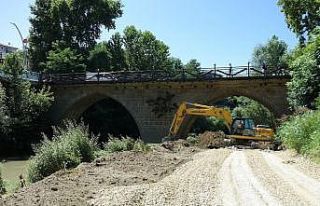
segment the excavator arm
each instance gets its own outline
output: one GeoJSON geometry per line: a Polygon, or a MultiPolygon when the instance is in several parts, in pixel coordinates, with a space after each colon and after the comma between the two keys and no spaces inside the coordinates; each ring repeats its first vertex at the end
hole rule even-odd
{"type": "Polygon", "coordinates": [[[232,123],[232,117],[230,111],[224,108],[219,108],[211,106],[204,105],[191,103],[183,102],[179,107],[175,115],[170,129],[169,136],[174,137],[184,137],[188,133],[191,128],[192,123],[195,119],[196,117],[203,116],[207,117],[209,116],[213,116],[224,121],[230,132],[230,128],[232,123]]]}

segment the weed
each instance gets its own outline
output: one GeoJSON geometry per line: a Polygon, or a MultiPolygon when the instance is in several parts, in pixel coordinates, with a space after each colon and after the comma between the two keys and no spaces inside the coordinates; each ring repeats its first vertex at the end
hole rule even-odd
{"type": "Polygon", "coordinates": [[[41,144],[35,150],[35,155],[29,163],[28,168],[28,180],[32,182],[38,181],[50,175],[59,170],[64,169],[76,167],[78,165],[82,162],[89,162],[94,160],[97,149],[96,139],[94,138],[90,139],[88,129],[83,123],[79,124],[75,124],[74,122],[68,121],[65,128],[54,128],[54,135],[52,140],[50,140],[45,136],[41,144]]]}
{"type": "Polygon", "coordinates": [[[151,149],[150,145],[146,144],[140,139],[138,139],[137,141],[136,139],[133,149],[134,151],[143,152],[147,152],[151,150],[151,149]]]}
{"type": "Polygon", "coordinates": [[[109,141],[104,147],[105,150],[111,153],[115,152],[130,151],[132,150],[144,152],[150,150],[150,146],[145,144],[142,140],[138,139],[139,140],[135,140],[132,138],[128,137],[124,137],[118,138],[110,137],[109,141]]]}
{"type": "Polygon", "coordinates": [[[304,154],[316,159],[320,158],[320,111],[308,111],[303,114],[295,116],[281,126],[277,134],[278,136],[288,148],[294,149],[299,153],[304,154]]]}

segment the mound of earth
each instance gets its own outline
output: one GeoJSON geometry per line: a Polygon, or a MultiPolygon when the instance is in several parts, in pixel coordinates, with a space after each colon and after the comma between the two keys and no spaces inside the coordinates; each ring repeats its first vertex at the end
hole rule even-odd
{"type": "Polygon", "coordinates": [[[99,159],[92,163],[83,163],[76,168],[71,170],[60,171],[40,181],[20,190],[16,193],[10,196],[0,200],[0,206],[7,205],[25,206],[40,205],[75,205],[79,206],[84,205],[94,196],[97,191],[110,186],[126,186],[144,184],[148,184],[156,182],[171,174],[178,166],[189,161],[197,149],[191,147],[179,148],[179,152],[168,150],[160,146],[154,146],[153,151],[147,153],[131,152],[127,152],[115,153],[99,159]]]}
{"type": "Polygon", "coordinates": [[[215,132],[207,131],[202,134],[199,135],[199,147],[204,148],[211,148],[209,149],[218,148],[224,147],[229,145],[229,144],[225,139],[226,135],[222,132],[215,132]]]}

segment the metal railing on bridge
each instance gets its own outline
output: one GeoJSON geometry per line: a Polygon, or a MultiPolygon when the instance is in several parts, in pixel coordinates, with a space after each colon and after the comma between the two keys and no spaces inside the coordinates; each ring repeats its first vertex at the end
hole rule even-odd
{"type": "MultiPolygon", "coordinates": [[[[39,82],[40,78],[39,73],[36,72],[26,71],[22,74],[21,78],[32,82],[39,82]]],[[[11,78],[10,75],[6,74],[1,69],[0,72],[0,79],[2,79],[6,81],[10,81],[11,78]]]]}
{"type": "MultiPolygon", "coordinates": [[[[266,66],[262,67],[254,67],[249,64],[246,66],[238,66],[234,67],[231,65],[224,67],[202,68],[197,71],[189,71],[184,69],[171,71],[161,70],[131,71],[103,72],[66,73],[62,74],[39,73],[31,72],[26,72],[23,76],[23,78],[34,82],[49,84],[80,84],[93,83],[91,84],[100,83],[123,83],[146,82],[176,82],[199,81],[211,81],[225,79],[256,79],[285,78],[289,78],[290,74],[288,68],[266,66]]],[[[8,77],[4,73],[0,71],[0,77],[4,78],[8,77]]]]}
{"type": "Polygon", "coordinates": [[[172,71],[158,70],[134,71],[103,72],[99,72],[93,73],[94,72],[78,73],[56,74],[44,74],[40,75],[39,82],[58,84],[68,84],[91,83],[123,83],[146,82],[176,82],[199,81],[211,81],[221,79],[257,79],[266,78],[264,79],[273,78],[286,78],[290,77],[289,70],[285,68],[273,67],[269,67],[259,68],[248,65],[249,66],[225,67],[202,68],[198,71],[189,71],[184,69],[172,71]]]}

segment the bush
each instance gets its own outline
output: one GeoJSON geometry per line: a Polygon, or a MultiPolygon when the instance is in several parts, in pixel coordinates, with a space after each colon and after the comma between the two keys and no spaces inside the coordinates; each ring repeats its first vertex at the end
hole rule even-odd
{"type": "Polygon", "coordinates": [[[0,195],[4,194],[6,191],[3,179],[2,180],[1,166],[0,164],[0,195]]]}
{"type": "Polygon", "coordinates": [[[319,162],[320,162],[320,129],[318,130],[313,133],[312,133],[310,138],[311,140],[308,146],[307,150],[309,155],[313,158],[319,162]]]}
{"type": "Polygon", "coordinates": [[[191,145],[195,145],[198,144],[199,140],[199,137],[194,134],[191,135],[186,138],[187,142],[191,145]]]}
{"type": "Polygon", "coordinates": [[[149,151],[150,149],[149,145],[146,145],[142,140],[138,139],[139,140],[134,140],[134,139],[129,137],[123,138],[125,137],[118,138],[110,137],[110,139],[109,141],[104,147],[105,150],[111,153],[116,152],[129,151],[133,150],[142,152],[149,151]]]}
{"type": "Polygon", "coordinates": [[[139,139],[135,141],[133,149],[134,151],[143,152],[147,152],[151,150],[151,147],[143,142],[141,139],[139,139]]]}
{"type": "Polygon", "coordinates": [[[320,111],[308,111],[304,113],[304,114],[292,117],[289,121],[283,124],[278,131],[277,135],[283,142],[288,148],[294,149],[299,153],[303,154],[308,155],[314,158],[320,158],[320,111]]]}
{"type": "Polygon", "coordinates": [[[28,180],[32,182],[38,181],[50,175],[59,170],[66,168],[72,168],[77,166],[82,162],[89,162],[94,160],[97,149],[96,138],[89,139],[89,135],[88,128],[82,123],[78,125],[72,122],[66,122],[66,128],[54,128],[54,135],[52,140],[49,140],[46,136],[40,146],[35,149],[35,156],[31,160],[28,166],[28,180]]]}

